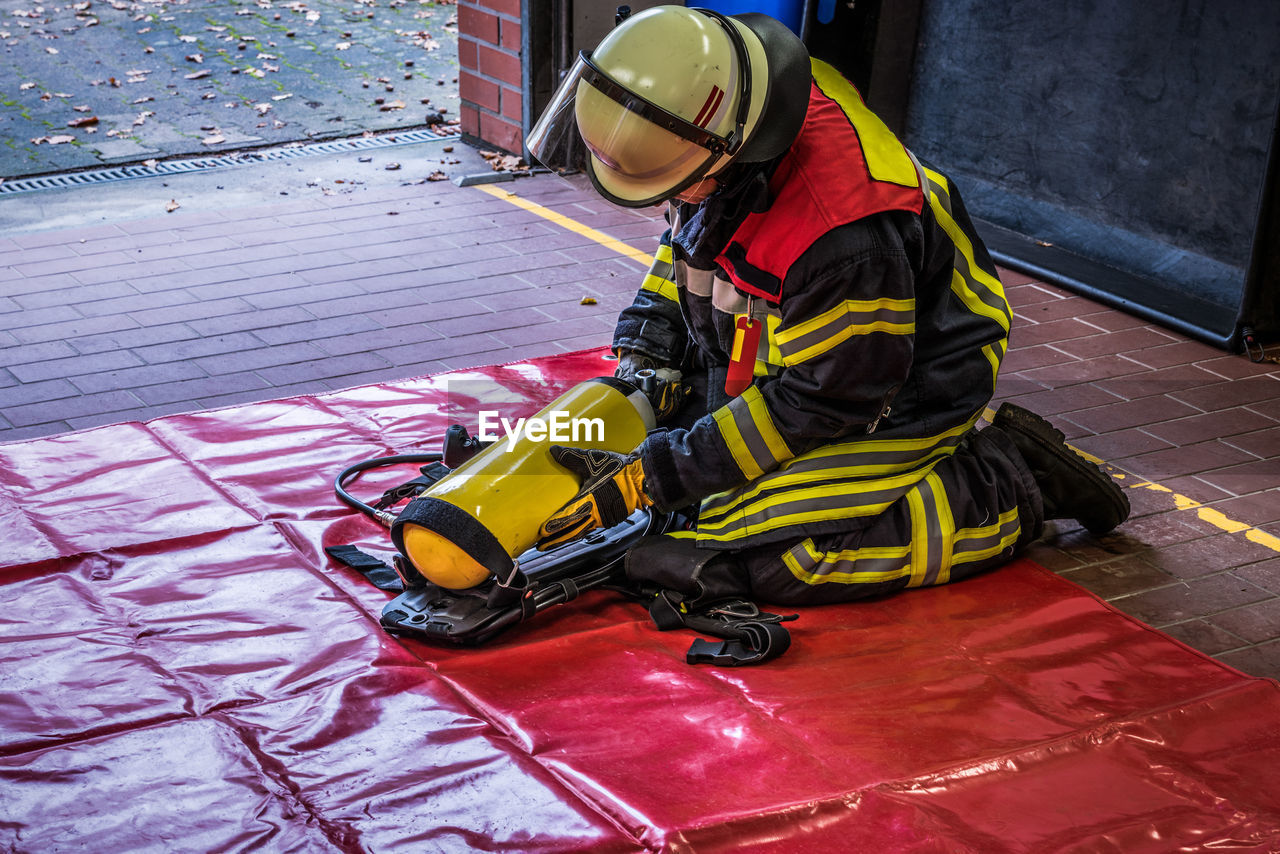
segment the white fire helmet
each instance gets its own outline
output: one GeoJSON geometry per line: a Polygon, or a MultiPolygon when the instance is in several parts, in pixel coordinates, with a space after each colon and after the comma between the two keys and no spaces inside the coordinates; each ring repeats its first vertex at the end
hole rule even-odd
{"type": "Polygon", "coordinates": [[[660,5],[623,20],[592,53],[582,52],[526,140],[531,155],[556,172],[573,168],[582,143],[587,148],[586,169],[596,189],[609,201],[628,207],[644,207],[665,201],[733,162],[765,162],[784,152],[799,131],[807,108],[810,78],[809,56],[802,42],[780,22],[759,13],[725,16],[709,10],[660,5]]]}

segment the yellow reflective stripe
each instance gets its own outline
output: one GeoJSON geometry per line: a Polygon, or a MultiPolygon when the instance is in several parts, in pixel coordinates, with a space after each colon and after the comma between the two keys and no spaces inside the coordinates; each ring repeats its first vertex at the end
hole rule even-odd
{"type": "Polygon", "coordinates": [[[930,204],[936,219],[956,247],[957,263],[953,272],[952,289],[973,313],[993,319],[1007,333],[1010,326],[1011,316],[1002,283],[979,266],[974,257],[972,242],[951,216],[946,178],[935,171],[925,169],[931,184],[929,195],[930,204]],[[975,287],[980,287],[991,294],[998,305],[992,305],[982,300],[975,287]]]}
{"type": "Polygon", "coordinates": [[[794,456],[776,427],[759,388],[752,385],[741,395],[713,414],[724,440],[739,467],[748,479],[756,478],[794,456]]]}
{"type": "Polygon", "coordinates": [[[671,246],[666,244],[661,244],[656,253],[652,264],[641,285],[641,290],[655,292],[660,296],[675,302],[679,301],[678,289],[673,279],[673,254],[671,246]]]}
{"type": "Polygon", "coordinates": [[[936,571],[930,570],[932,577],[927,577],[930,584],[946,584],[950,579],[950,573],[952,564],[955,533],[955,523],[944,485],[936,472],[931,472],[924,481],[931,489],[936,517],[936,528],[931,531],[931,535],[937,535],[940,542],[940,547],[935,557],[936,571]]]}
{"type": "Polygon", "coordinates": [[[699,516],[698,541],[730,542],[751,535],[771,531],[779,528],[822,521],[847,519],[879,514],[896,501],[939,461],[933,459],[924,470],[910,472],[894,477],[879,478],[867,483],[868,489],[857,490],[858,484],[849,482],[827,483],[788,491],[781,495],[770,495],[749,504],[732,506],[729,514],[716,523],[699,516]],[[868,501],[866,495],[880,492],[882,497],[868,501]]]}
{"type": "Polygon", "coordinates": [[[731,410],[726,406],[714,411],[713,417],[726,444],[735,462],[746,479],[752,479],[760,476],[763,472],[748,449],[731,410]]]}
{"type": "Polygon", "coordinates": [[[842,481],[836,489],[851,490],[851,481],[866,480],[896,484],[895,476],[914,470],[937,457],[952,453],[956,438],[966,433],[979,417],[979,412],[969,420],[935,436],[905,439],[863,439],[823,446],[793,459],[763,482],[754,485],[743,492],[711,497],[703,507],[699,522],[711,520],[755,500],[763,490],[792,492],[814,481],[842,481]],[[888,462],[858,463],[841,463],[831,458],[855,460],[860,457],[879,459],[888,458],[888,462]],[[718,498],[732,502],[724,507],[714,506],[718,498]]]}
{"type": "Polygon", "coordinates": [[[786,460],[791,459],[794,455],[777,429],[759,388],[752,386],[738,398],[745,403],[748,413],[755,428],[772,458],[774,466],[786,460]]]}
{"type": "Polygon", "coordinates": [[[785,329],[779,329],[776,337],[783,363],[789,366],[803,362],[822,354],[854,336],[879,332],[908,335],[914,333],[915,299],[880,298],[873,300],[845,300],[820,314],[785,329]]]}
{"type": "Polygon", "coordinates": [[[994,557],[1016,544],[1021,532],[1019,515],[1016,507],[999,514],[996,524],[980,527],[962,529],[956,532],[953,564],[962,564],[976,562],[994,557]]]}
{"type": "Polygon", "coordinates": [[[836,551],[818,552],[811,538],[807,538],[795,548],[787,551],[782,557],[783,563],[798,581],[811,585],[830,583],[857,584],[885,582],[906,576],[911,572],[907,559],[910,553],[910,546],[885,547],[869,547],[836,551]],[[880,566],[898,563],[895,568],[877,569],[868,569],[867,566],[880,566]],[[801,565],[797,552],[805,552],[805,565],[801,565]],[[845,570],[838,569],[846,564],[851,568],[845,570]]]}
{"type": "Polygon", "coordinates": [[[823,94],[835,101],[843,110],[856,130],[870,175],[875,179],[909,187],[919,186],[917,172],[904,146],[882,121],[867,108],[856,88],[835,69],[821,60],[813,59],[811,64],[814,81],[823,94]]]}
{"type": "Polygon", "coordinates": [[[907,587],[917,587],[923,584],[928,565],[929,551],[929,537],[922,535],[927,529],[927,516],[923,498],[918,489],[913,489],[906,495],[911,523],[912,536],[911,543],[911,576],[907,587]]]}
{"type": "Polygon", "coordinates": [[[982,347],[981,351],[988,361],[991,367],[992,373],[992,389],[994,390],[997,379],[1002,357],[1002,352],[997,354],[996,349],[1004,350],[994,345],[987,345],[982,347]]]}

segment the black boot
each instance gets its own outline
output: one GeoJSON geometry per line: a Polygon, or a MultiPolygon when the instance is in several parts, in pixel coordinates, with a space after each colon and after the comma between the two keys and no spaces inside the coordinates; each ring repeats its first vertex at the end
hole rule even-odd
{"type": "Polygon", "coordinates": [[[992,424],[1006,434],[1018,450],[1033,475],[1042,495],[1045,519],[1074,519],[1096,536],[1108,533],[1129,518],[1130,506],[1127,497],[1111,477],[1066,445],[1064,434],[1038,415],[1010,403],[1003,403],[992,424]]]}

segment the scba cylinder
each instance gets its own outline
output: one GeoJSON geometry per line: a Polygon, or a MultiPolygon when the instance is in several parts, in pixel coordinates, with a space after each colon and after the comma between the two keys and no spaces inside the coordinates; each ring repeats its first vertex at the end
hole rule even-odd
{"type": "Polygon", "coordinates": [[[649,399],[634,386],[611,377],[600,377],[578,384],[510,432],[455,469],[407,505],[391,528],[392,539],[401,553],[423,577],[440,587],[457,590],[476,586],[495,574],[503,576],[513,567],[513,559],[533,546],[544,521],[576,495],[580,487],[577,477],[552,460],[549,449],[554,444],[603,449],[625,454],[637,448],[656,421],[649,399]]]}

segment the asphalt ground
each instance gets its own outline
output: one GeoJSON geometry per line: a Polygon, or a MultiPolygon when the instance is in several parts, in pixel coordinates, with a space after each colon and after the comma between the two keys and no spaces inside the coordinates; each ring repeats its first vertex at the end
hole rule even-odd
{"type": "Polygon", "coordinates": [[[458,110],[456,6],[453,0],[83,0],[38,3],[31,0],[0,0],[0,179],[344,137],[411,128],[431,128],[443,137],[456,133],[458,110]]]}

